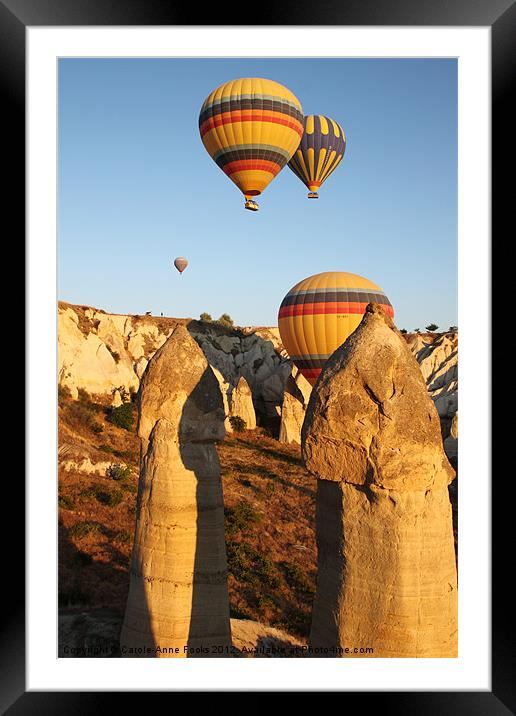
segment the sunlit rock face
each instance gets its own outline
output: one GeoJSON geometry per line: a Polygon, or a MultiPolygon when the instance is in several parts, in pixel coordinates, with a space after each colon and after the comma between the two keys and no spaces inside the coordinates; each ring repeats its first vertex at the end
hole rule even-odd
{"type": "Polygon", "coordinates": [[[417,362],[405,340],[379,306],[371,303],[359,327],[329,360],[313,390],[302,430],[302,453],[308,470],[318,478],[316,518],[318,574],[310,641],[314,655],[362,657],[449,657],[457,655],[457,580],[451,508],[447,486],[455,476],[444,451],[439,416],[417,362]],[[374,649],[366,653],[339,652],[350,647],[374,649]]]}
{"type": "Polygon", "coordinates": [[[219,461],[214,442],[224,438],[224,408],[218,382],[201,350],[183,326],[178,326],[149,362],[140,386],[138,432],[141,442],[140,476],[129,594],[120,642],[122,656],[167,658],[227,656],[231,643],[226,555],[224,537],[224,513],[219,461]]]}

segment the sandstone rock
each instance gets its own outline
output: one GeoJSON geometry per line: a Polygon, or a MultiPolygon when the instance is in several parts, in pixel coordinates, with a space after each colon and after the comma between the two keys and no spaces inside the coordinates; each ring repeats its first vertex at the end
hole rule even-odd
{"type": "Polygon", "coordinates": [[[210,652],[213,646],[230,647],[229,605],[224,530],[223,502],[219,463],[214,441],[224,438],[224,411],[218,383],[205,357],[185,328],[179,325],[149,363],[140,385],[138,431],[141,441],[141,459],[135,534],[128,601],[121,636],[122,653],[129,657],[158,657],[219,656],[210,652]]]}
{"type": "Polygon", "coordinates": [[[138,388],[138,378],[134,372],[132,364],[123,347],[123,341],[116,340],[112,333],[114,326],[110,327],[103,322],[102,334],[108,343],[97,335],[92,322],[88,333],[81,327],[78,314],[70,308],[58,311],[58,383],[69,388],[73,397],[77,397],[79,387],[92,394],[109,394],[114,387],[124,386],[128,390],[138,388]]]}
{"type": "Polygon", "coordinates": [[[445,421],[453,418],[458,406],[458,334],[454,332],[436,336],[420,335],[416,333],[416,339],[410,336],[408,343],[419,364],[429,392],[434,401],[439,414],[445,421]]]}
{"type": "Polygon", "coordinates": [[[258,405],[264,415],[276,415],[281,404],[284,385],[291,370],[290,362],[278,354],[273,341],[268,338],[274,338],[273,331],[263,329],[264,335],[255,332],[240,337],[219,335],[221,329],[204,325],[202,331],[193,327],[189,329],[213,368],[217,369],[223,378],[223,382],[229,385],[227,390],[229,402],[231,402],[232,387],[237,385],[243,376],[251,389],[254,405],[258,405]]]}
{"type": "Polygon", "coordinates": [[[148,364],[148,360],[144,357],[142,357],[136,362],[135,367],[135,372],[139,379],[141,379],[143,375],[148,364]]]}
{"type": "Polygon", "coordinates": [[[444,447],[447,455],[453,465],[456,466],[456,462],[458,458],[458,412],[455,412],[452,419],[449,434],[444,441],[444,447]]]}
{"type": "Polygon", "coordinates": [[[222,399],[224,415],[225,416],[224,425],[226,432],[232,432],[232,428],[229,420],[230,414],[229,399],[228,394],[230,390],[230,385],[224,378],[220,371],[216,368],[212,367],[212,370],[218,382],[221,395],[222,399]]]}
{"type": "Polygon", "coordinates": [[[434,403],[439,416],[443,417],[452,417],[456,412],[458,408],[458,395],[457,391],[453,391],[450,393],[446,392],[435,397],[434,399],[434,403]]]}
{"type": "Polygon", "coordinates": [[[274,326],[273,327],[269,326],[265,327],[248,326],[242,328],[242,332],[248,336],[243,340],[247,341],[251,341],[253,336],[271,342],[276,352],[281,353],[284,349],[281,339],[278,327],[274,326]]]}
{"type": "Polygon", "coordinates": [[[129,316],[121,314],[109,314],[113,323],[120,334],[126,339],[131,333],[133,329],[133,325],[132,318],[129,316]]]}
{"type": "Polygon", "coordinates": [[[281,411],[281,418],[279,436],[279,442],[301,444],[301,429],[305,416],[305,412],[311,392],[311,386],[297,369],[298,368],[294,367],[291,375],[288,379],[285,387],[281,411]]]}
{"type": "Polygon", "coordinates": [[[192,335],[200,347],[212,367],[217,369],[223,377],[225,382],[231,385],[235,385],[238,379],[238,372],[235,364],[235,360],[233,354],[224,352],[216,344],[211,335],[197,334],[192,330],[192,335]]]}
{"type": "Polygon", "coordinates": [[[457,352],[458,346],[458,338],[457,334],[444,334],[430,340],[422,347],[416,356],[425,380],[430,383],[434,374],[441,370],[442,366],[445,361],[452,365],[454,364],[453,359],[457,352]]]}
{"type": "Polygon", "coordinates": [[[238,350],[240,345],[240,341],[239,337],[222,335],[217,337],[216,344],[217,348],[227,354],[232,352],[232,350],[236,349],[238,350]]]}
{"type": "Polygon", "coordinates": [[[450,432],[450,436],[455,439],[458,439],[458,412],[456,412],[452,420],[450,432]]]}
{"type": "Polygon", "coordinates": [[[411,351],[418,361],[419,362],[420,351],[428,347],[432,340],[426,334],[416,333],[405,334],[405,339],[411,350],[411,351]]]}
{"type": "Polygon", "coordinates": [[[318,580],[309,646],[323,654],[328,647],[373,647],[372,657],[452,657],[457,655],[457,581],[451,508],[447,486],[455,476],[443,450],[439,418],[417,364],[404,339],[378,305],[370,304],[359,327],[328,361],[310,399],[302,432],[302,452],[308,470],[318,477],[316,523],[318,554],[318,580]]]}
{"type": "Polygon", "coordinates": [[[106,346],[112,355],[118,356],[120,360],[130,363],[130,360],[125,351],[125,344],[123,338],[112,319],[110,315],[98,313],[95,314],[94,325],[96,322],[96,332],[98,337],[106,346]]]}
{"type": "Polygon", "coordinates": [[[145,357],[145,338],[142,333],[138,333],[133,335],[129,339],[127,348],[133,360],[137,361],[143,357],[145,357]]]}
{"type": "Polygon", "coordinates": [[[449,436],[444,440],[444,447],[446,454],[449,459],[451,464],[455,466],[456,465],[456,461],[458,457],[458,440],[449,436]]]}
{"type": "MultiPolygon", "coordinates": [[[[151,316],[128,316],[106,313],[97,309],[60,303],[58,317],[59,356],[59,383],[69,388],[73,397],[78,398],[78,389],[82,388],[93,394],[110,394],[113,389],[122,385],[128,390],[137,390],[148,361],[168,338],[174,325],[151,316]]],[[[218,370],[231,390],[243,376],[252,390],[253,402],[265,415],[277,415],[281,406],[283,389],[292,368],[281,344],[277,328],[262,327],[238,332],[207,324],[200,326],[193,322],[187,328],[206,356],[210,365],[218,370]]]]}
{"type": "Polygon", "coordinates": [[[123,404],[123,401],[119,390],[115,390],[113,394],[113,398],[111,403],[112,407],[118,407],[123,404]]]}
{"type": "Polygon", "coordinates": [[[256,429],[256,415],[253,402],[251,389],[244,377],[241,377],[231,394],[231,409],[230,407],[231,416],[236,416],[241,418],[245,421],[247,429],[256,429]]]}
{"type": "Polygon", "coordinates": [[[292,370],[292,376],[295,381],[297,389],[300,391],[305,407],[307,406],[311,395],[312,390],[312,386],[297,368],[295,365],[292,370]]]}
{"type": "Polygon", "coordinates": [[[282,365],[280,369],[273,373],[266,379],[262,381],[261,388],[261,396],[265,404],[267,414],[277,414],[276,406],[281,406],[286,383],[291,373],[291,365],[287,363],[282,365]]]}
{"type": "Polygon", "coordinates": [[[301,444],[301,430],[305,415],[305,409],[302,403],[286,388],[285,390],[281,412],[281,418],[279,434],[278,438],[279,442],[288,444],[292,443],[301,444]]]}

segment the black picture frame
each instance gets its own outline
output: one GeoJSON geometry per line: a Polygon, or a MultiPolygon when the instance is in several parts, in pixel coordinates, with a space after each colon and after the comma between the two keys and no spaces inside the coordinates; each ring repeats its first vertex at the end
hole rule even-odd
{"type": "MultiPolygon", "coordinates": [[[[515,76],[516,4],[513,0],[449,0],[445,3],[432,0],[329,0],[323,3],[266,0],[255,7],[251,17],[261,25],[285,25],[490,26],[492,35],[492,196],[493,236],[504,246],[503,235],[511,226],[509,212],[514,202],[514,180],[507,181],[505,171],[514,147],[514,114],[511,109],[511,91],[515,76]]],[[[247,18],[246,6],[237,14],[232,6],[205,8],[163,0],[0,0],[0,83],[3,112],[3,144],[12,156],[9,162],[9,181],[4,197],[4,219],[14,218],[10,244],[21,247],[25,221],[25,33],[29,26],[166,25],[197,25],[201,15],[204,26],[234,25],[247,18]]],[[[483,716],[516,713],[516,666],[513,615],[515,610],[508,568],[514,557],[509,555],[512,502],[507,496],[513,466],[508,462],[492,484],[492,691],[444,692],[345,692],[346,708],[356,710],[379,708],[382,713],[411,714],[463,714],[483,716]]],[[[3,510],[16,513],[17,537],[3,550],[2,559],[7,577],[2,592],[0,670],[0,712],[11,714],[81,714],[120,711],[120,693],[25,691],[25,603],[24,482],[14,470],[7,470],[4,475],[7,504],[3,510]]],[[[131,707],[154,708],[142,701],[146,694],[130,693],[131,707]]],[[[502,328],[503,316],[494,314],[492,328],[494,337],[502,328]]],[[[498,446],[508,445],[508,428],[500,428],[498,446]]],[[[497,283],[510,285],[510,277],[502,274],[497,283]]],[[[496,289],[492,298],[495,306],[498,294],[496,289]]]]}

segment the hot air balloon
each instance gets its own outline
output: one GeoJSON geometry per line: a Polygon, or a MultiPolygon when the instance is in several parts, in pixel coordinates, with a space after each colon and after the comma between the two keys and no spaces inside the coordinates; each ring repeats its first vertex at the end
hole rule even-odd
{"type": "Polygon", "coordinates": [[[305,279],[298,283],[287,293],[280,306],[278,320],[280,335],[284,346],[294,363],[309,382],[314,385],[327,359],[348,337],[358,326],[369,302],[380,303],[388,316],[394,317],[394,310],[387,297],[379,286],[367,279],[356,274],[344,272],[323,272],[305,279]]]}
{"type": "Polygon", "coordinates": [[[334,119],[321,115],[309,115],[304,118],[304,133],[300,144],[292,158],[289,162],[288,166],[309,189],[308,198],[314,199],[318,198],[318,190],[324,182],[340,163],[344,155],[346,144],[346,139],[343,129],[334,119]]]}
{"type": "Polygon", "coordinates": [[[290,159],[297,148],[303,133],[303,120],[302,107],[295,95],[282,85],[272,80],[257,78],[242,78],[222,84],[207,97],[202,106],[199,118],[200,135],[205,148],[216,163],[244,194],[246,209],[258,211],[258,204],[251,198],[260,194],[290,159]]]}
{"type": "Polygon", "coordinates": [[[177,270],[178,270],[181,275],[184,270],[185,270],[188,264],[188,261],[183,257],[177,257],[174,261],[174,265],[177,270]]]}

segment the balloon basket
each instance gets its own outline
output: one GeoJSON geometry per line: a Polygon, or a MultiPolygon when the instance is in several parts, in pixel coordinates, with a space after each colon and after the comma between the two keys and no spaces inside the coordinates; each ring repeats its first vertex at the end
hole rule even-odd
{"type": "Polygon", "coordinates": [[[318,199],[319,197],[317,192],[309,192],[307,196],[308,196],[309,199],[318,199]]]}
{"type": "Polygon", "coordinates": [[[245,201],[245,209],[247,209],[253,211],[258,211],[259,209],[259,205],[254,201],[250,199],[249,199],[245,201]]]}

